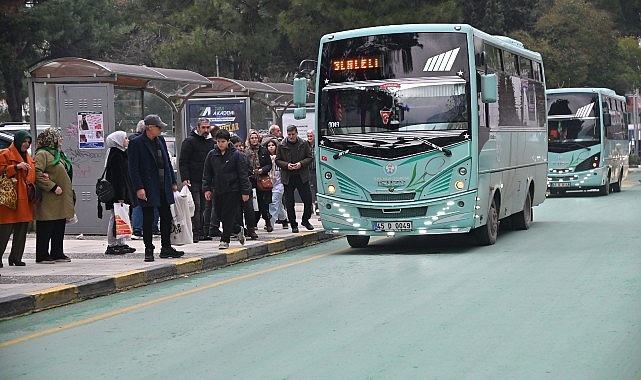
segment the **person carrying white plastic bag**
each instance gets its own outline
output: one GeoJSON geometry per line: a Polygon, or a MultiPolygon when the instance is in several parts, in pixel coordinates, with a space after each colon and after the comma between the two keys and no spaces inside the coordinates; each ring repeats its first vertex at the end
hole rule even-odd
{"type": "Polygon", "coordinates": [[[191,219],[195,211],[195,207],[191,193],[185,185],[180,192],[174,192],[175,203],[171,207],[172,216],[173,218],[171,234],[171,244],[178,245],[189,244],[193,243],[193,235],[191,219]]]}

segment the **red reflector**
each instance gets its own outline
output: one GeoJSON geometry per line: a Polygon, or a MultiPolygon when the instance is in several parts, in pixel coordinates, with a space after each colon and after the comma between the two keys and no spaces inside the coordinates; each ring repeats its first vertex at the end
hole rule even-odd
{"type": "Polygon", "coordinates": [[[322,161],[328,161],[328,160],[327,156],[322,155],[321,158],[322,161]]]}

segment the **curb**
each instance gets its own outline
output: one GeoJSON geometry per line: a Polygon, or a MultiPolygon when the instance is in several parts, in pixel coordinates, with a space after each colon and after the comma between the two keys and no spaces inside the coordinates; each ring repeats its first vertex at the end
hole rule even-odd
{"type": "Polygon", "coordinates": [[[71,284],[57,286],[42,290],[8,296],[0,298],[0,320],[7,319],[93,298],[111,294],[133,288],[173,279],[183,275],[194,274],[217,269],[234,264],[267,256],[286,252],[291,249],[304,247],[328,240],[334,239],[336,235],[329,234],[324,231],[317,231],[304,233],[286,238],[276,239],[247,247],[229,249],[224,252],[192,258],[177,259],[169,263],[151,266],[144,269],[127,271],[110,276],[101,276],[71,284]]]}

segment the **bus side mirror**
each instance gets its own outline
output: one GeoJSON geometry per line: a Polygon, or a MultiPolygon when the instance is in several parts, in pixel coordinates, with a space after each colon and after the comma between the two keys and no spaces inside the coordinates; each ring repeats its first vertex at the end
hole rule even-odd
{"type": "Polygon", "coordinates": [[[497,91],[498,84],[496,74],[482,74],[480,79],[481,89],[481,98],[482,102],[487,103],[493,103],[497,102],[498,96],[498,89],[497,91]]]}
{"type": "Polygon", "coordinates": [[[306,117],[307,109],[304,107],[299,107],[294,109],[294,118],[297,120],[305,119],[306,117]]]}
{"type": "Polygon", "coordinates": [[[293,103],[298,107],[305,106],[307,97],[307,79],[303,77],[299,77],[294,79],[293,84],[293,103]]]}

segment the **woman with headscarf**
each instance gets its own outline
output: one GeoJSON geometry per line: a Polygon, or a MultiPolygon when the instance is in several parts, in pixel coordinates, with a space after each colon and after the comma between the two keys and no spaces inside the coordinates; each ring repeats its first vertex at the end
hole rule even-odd
{"type": "Polygon", "coordinates": [[[49,127],[37,136],[37,149],[34,157],[36,168],[36,184],[42,191],[42,200],[35,210],[36,230],[36,263],[44,263],[51,264],[57,262],[68,262],[72,260],[64,254],[63,244],[66,225],[66,221],[74,218],[75,214],[72,183],[73,172],[71,162],[62,150],[62,135],[59,129],[49,127]]]}
{"type": "Polygon", "coordinates": [[[12,245],[8,260],[8,265],[23,266],[27,265],[22,260],[24,251],[29,222],[33,221],[33,207],[28,198],[27,185],[35,183],[36,174],[34,162],[28,151],[33,138],[25,131],[18,131],[14,136],[13,142],[9,147],[0,151],[0,173],[6,173],[6,176],[16,180],[17,206],[15,210],[0,204],[0,267],[4,266],[1,259],[5,251],[9,238],[13,233],[12,245]]]}
{"type": "MultiPolygon", "coordinates": [[[[127,133],[123,131],[117,131],[108,135],[106,139],[106,146],[109,148],[105,162],[106,173],[105,178],[110,182],[114,189],[116,203],[127,204],[133,208],[137,204],[134,190],[129,176],[127,152],[126,151],[129,141],[127,133]]],[[[105,204],[105,208],[112,211],[108,225],[107,236],[108,247],[105,254],[112,255],[118,255],[135,252],[135,248],[128,246],[125,242],[125,238],[116,238],[114,202],[105,204]]]]}
{"type": "Polygon", "coordinates": [[[268,190],[262,191],[257,188],[257,180],[260,175],[268,175],[272,167],[272,161],[267,148],[260,144],[261,140],[257,131],[251,131],[248,138],[249,143],[247,146],[245,153],[253,170],[250,180],[252,187],[256,189],[257,198],[259,211],[255,211],[254,226],[248,226],[249,237],[252,237],[252,231],[255,231],[261,215],[265,221],[265,228],[268,232],[272,232],[273,228],[270,220],[269,205],[272,201],[272,191],[268,190]]]}

